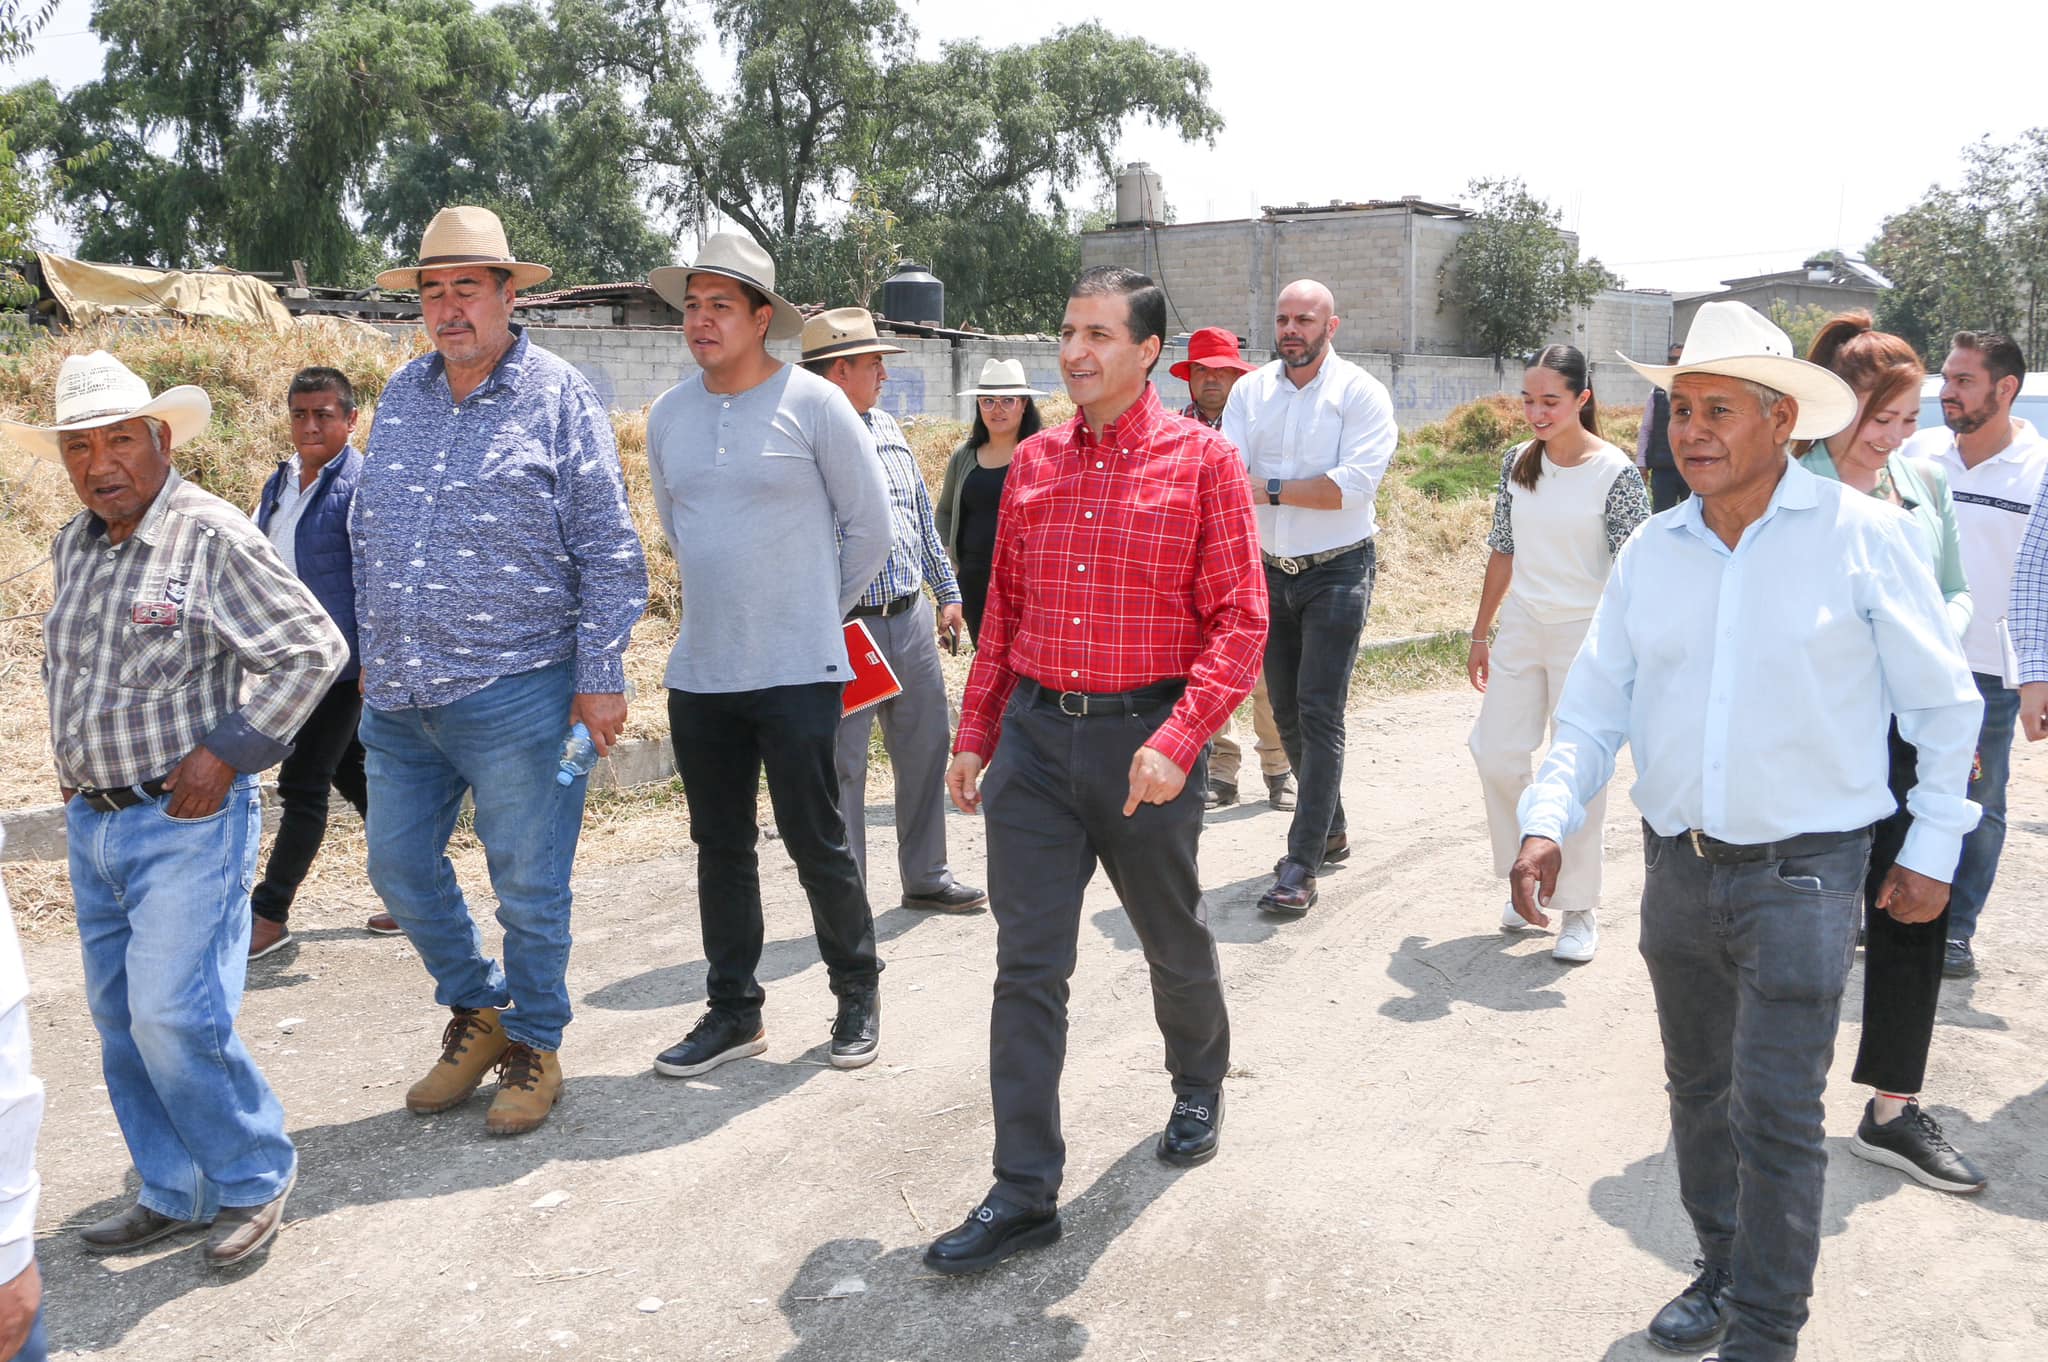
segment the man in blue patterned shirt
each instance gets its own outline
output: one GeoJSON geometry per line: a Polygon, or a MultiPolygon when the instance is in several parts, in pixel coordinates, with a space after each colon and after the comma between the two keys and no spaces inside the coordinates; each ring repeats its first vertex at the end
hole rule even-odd
{"type": "Polygon", "coordinates": [[[939,606],[939,628],[950,649],[956,649],[964,624],[962,593],[936,527],[928,491],[900,428],[878,401],[888,377],[884,356],[904,351],[879,340],[871,313],[857,307],[824,311],[806,323],[802,339],[802,365],[842,389],[870,432],[887,483],[892,538],[889,558],[849,614],[862,620],[902,687],[899,695],[845,717],[840,724],[835,758],[840,804],[852,852],[866,883],[865,801],[870,735],[878,718],[893,770],[900,881],[906,908],[967,913],[987,903],[987,894],[954,878],[946,854],[944,777],[951,755],[946,689],[935,646],[933,608],[923,589],[928,583],[939,606]]]}
{"type": "Polygon", "coordinates": [[[570,727],[583,723],[601,755],[617,740],[627,715],[622,655],[647,600],[647,579],[606,410],[585,378],[509,323],[516,290],[549,278],[548,268],[513,260],[496,216],[480,208],[445,208],[423,236],[420,265],[379,275],[380,288],[417,287],[434,350],[395,373],[377,407],[351,523],[365,707],[360,728],[370,792],[368,867],[373,884],[437,983],[436,1002],[452,1009],[439,1060],[405,1098],[414,1113],[442,1112],[466,1101],[496,1064],[500,1083],[485,1124],[491,1134],[516,1134],[541,1124],[559,1098],[562,1076],[557,1054],[571,1012],[565,979],[570,943],[570,876],[584,804],[585,779],[555,780],[570,727]],[[445,852],[465,794],[471,794],[505,933],[504,964],[489,959],[445,852]]]}

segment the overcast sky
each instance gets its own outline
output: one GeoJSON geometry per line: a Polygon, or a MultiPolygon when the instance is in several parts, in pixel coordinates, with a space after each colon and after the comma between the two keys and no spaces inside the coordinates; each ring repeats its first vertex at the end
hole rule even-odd
{"type": "MultiPolygon", "coordinates": [[[[2005,142],[2048,119],[2040,72],[2048,68],[2048,3],[2000,0],[1949,11],[1884,3],[1724,0],[1707,3],[1346,3],[1280,5],[1202,0],[1137,5],[1069,0],[904,0],[926,47],[971,36],[991,45],[1026,42],[1087,18],[1200,56],[1212,71],[1211,100],[1227,124],[1214,146],[1186,146],[1164,129],[1128,127],[1119,158],[1151,163],[1180,222],[1251,216],[1260,204],[1417,196],[1456,202],[1470,178],[1518,175],[1560,210],[1583,244],[1636,287],[1706,288],[1727,277],[1793,267],[1812,250],[1863,247],[1886,215],[1910,206],[1931,183],[1957,181],[1962,147],[1984,134],[2005,142]]],[[[3,73],[7,83],[46,74],[66,88],[98,72],[90,0],[65,0],[34,55],[3,73]]],[[[709,6],[698,0],[686,6],[703,23],[709,6]]]]}

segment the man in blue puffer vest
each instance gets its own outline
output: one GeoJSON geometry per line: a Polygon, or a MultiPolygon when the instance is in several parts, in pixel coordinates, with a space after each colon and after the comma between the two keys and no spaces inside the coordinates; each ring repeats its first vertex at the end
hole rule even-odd
{"type": "MultiPolygon", "coordinates": [[[[278,784],[283,810],[263,879],[251,895],[253,920],[248,958],[253,960],[289,943],[288,909],[324,840],[331,786],[361,814],[367,809],[364,752],[356,736],[361,707],[359,647],[348,521],[362,456],[348,443],[358,418],[352,384],[340,370],[311,366],[294,375],[287,396],[294,452],[263,487],[255,518],[285,562],[310,589],[349,643],[349,662],[294,739],[294,751],[280,766],[278,784]]],[[[366,924],[371,932],[394,935],[400,929],[381,911],[366,924]]]]}

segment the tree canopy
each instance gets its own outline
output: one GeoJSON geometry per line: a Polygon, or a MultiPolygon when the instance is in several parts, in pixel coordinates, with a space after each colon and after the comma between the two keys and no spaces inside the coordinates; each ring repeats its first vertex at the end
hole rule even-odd
{"type": "Polygon", "coordinates": [[[1602,289],[1621,282],[1595,259],[1580,262],[1575,241],[1561,229],[1559,214],[1517,179],[1489,180],[1470,181],[1465,193],[1476,201],[1475,216],[1440,272],[1440,305],[1454,306],[1461,313],[1469,352],[1501,361],[1533,352],[1544,342],[1554,324],[1572,309],[1586,304],[1602,289]]]}

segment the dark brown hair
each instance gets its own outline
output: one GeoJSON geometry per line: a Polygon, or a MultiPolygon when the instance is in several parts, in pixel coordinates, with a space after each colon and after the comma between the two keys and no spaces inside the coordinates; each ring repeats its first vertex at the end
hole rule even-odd
{"type": "MultiPolygon", "coordinates": [[[[1587,399],[1578,409],[1581,426],[1600,439],[1589,365],[1584,354],[1574,346],[1559,343],[1547,346],[1528,361],[1524,369],[1545,368],[1560,375],[1573,395],[1586,394],[1587,399]]],[[[1534,490],[1541,475],[1546,442],[1533,437],[1517,457],[1511,472],[1512,481],[1525,489],[1534,490]]]]}
{"type": "MultiPolygon", "coordinates": [[[[1871,312],[1859,309],[1831,317],[1816,334],[1805,358],[1842,378],[1857,395],[1860,405],[1858,419],[1846,432],[1852,440],[1872,413],[1909,391],[1917,394],[1926,370],[1912,346],[1899,336],[1875,330],[1871,312]]],[[[1804,455],[1822,441],[1798,441],[1792,446],[1795,456],[1804,455]]]]}
{"type": "Polygon", "coordinates": [[[2026,367],[2023,351],[2009,336],[1994,332],[1959,331],[1952,337],[1951,348],[1973,350],[1981,354],[1994,388],[2001,379],[2011,377],[2023,384],[2026,367]]]}

